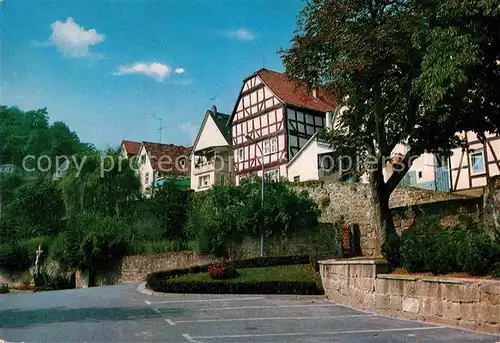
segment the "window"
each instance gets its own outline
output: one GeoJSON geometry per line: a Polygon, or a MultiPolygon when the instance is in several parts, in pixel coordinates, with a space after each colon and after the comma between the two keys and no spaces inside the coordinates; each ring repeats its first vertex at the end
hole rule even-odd
{"type": "Polygon", "coordinates": [[[202,188],[209,187],[210,183],[210,175],[204,175],[199,177],[199,184],[198,188],[202,188]]]}
{"type": "Polygon", "coordinates": [[[146,155],[142,155],[140,159],[140,161],[141,165],[145,163],[146,159],[146,155]]]}
{"type": "Polygon", "coordinates": [[[273,138],[272,140],[271,138],[271,153],[273,153],[277,152],[278,149],[277,138],[273,138]]]}
{"type": "Polygon", "coordinates": [[[145,184],[149,184],[149,172],[145,174],[145,184]]]}
{"type": "Polygon", "coordinates": [[[220,177],[220,183],[221,185],[225,185],[227,182],[227,175],[225,174],[221,174],[220,177]]]}
{"type": "Polygon", "coordinates": [[[483,152],[477,152],[472,154],[471,155],[471,164],[472,174],[484,173],[485,169],[483,152]]]}
{"type": "Polygon", "coordinates": [[[242,148],[241,147],[238,151],[238,160],[239,162],[243,161],[244,157],[244,152],[242,148]]]}
{"type": "Polygon", "coordinates": [[[269,171],[265,173],[266,180],[267,179],[271,181],[275,181],[274,182],[279,180],[279,169],[274,169],[276,170],[269,171]]]}
{"type": "Polygon", "coordinates": [[[295,175],[293,181],[296,182],[300,182],[300,177],[298,174],[296,177],[295,175]]]}
{"type": "Polygon", "coordinates": [[[419,171],[418,173],[418,177],[420,180],[423,176],[423,175],[422,171],[419,171]]]}
{"type": "Polygon", "coordinates": [[[270,145],[269,141],[264,141],[263,144],[263,154],[265,155],[269,154],[270,149],[270,145]]]}

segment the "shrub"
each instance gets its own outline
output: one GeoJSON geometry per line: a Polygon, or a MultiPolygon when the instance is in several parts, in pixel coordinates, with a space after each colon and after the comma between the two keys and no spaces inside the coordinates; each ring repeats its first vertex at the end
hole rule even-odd
{"type": "Polygon", "coordinates": [[[300,232],[311,233],[317,228],[319,211],[317,204],[304,192],[298,194],[287,182],[266,182],[264,207],[261,203],[260,184],[257,179],[246,180],[238,187],[218,185],[207,191],[203,198],[193,197],[189,212],[186,230],[190,239],[196,239],[198,243],[198,250],[203,253],[215,254],[219,256],[225,256],[228,245],[236,245],[246,236],[259,236],[263,226],[265,230],[265,236],[289,236],[300,232]]]}
{"type": "Polygon", "coordinates": [[[401,238],[398,233],[394,232],[394,233],[390,234],[387,238],[382,245],[382,254],[387,260],[391,268],[397,268],[401,266],[401,238]]]}
{"type": "Polygon", "coordinates": [[[80,215],[70,222],[68,231],[61,234],[54,240],[51,251],[51,256],[65,266],[71,268],[94,269],[105,269],[115,261],[121,259],[129,249],[129,242],[127,238],[126,222],[118,218],[108,217],[104,217],[93,215],[80,215]]]}
{"type": "Polygon", "coordinates": [[[155,291],[173,293],[186,293],[209,294],[290,294],[313,295],[320,295],[325,293],[315,282],[301,281],[261,281],[241,282],[227,281],[207,282],[201,281],[183,282],[172,280],[156,280],[148,283],[148,286],[155,291]]]}
{"type": "Polygon", "coordinates": [[[10,292],[8,285],[8,284],[3,283],[1,284],[0,285],[0,294],[5,294],[10,292]]]}
{"type": "Polygon", "coordinates": [[[410,272],[431,272],[435,274],[441,274],[455,272],[464,272],[477,275],[495,274],[500,258],[500,235],[497,230],[492,236],[490,229],[477,223],[465,223],[449,229],[437,226],[426,228],[409,229],[402,234],[401,254],[402,266],[410,272]]]}
{"type": "Polygon", "coordinates": [[[10,271],[20,271],[29,268],[30,264],[29,254],[26,247],[16,242],[17,243],[6,244],[0,245],[0,268],[4,268],[10,271]]]}

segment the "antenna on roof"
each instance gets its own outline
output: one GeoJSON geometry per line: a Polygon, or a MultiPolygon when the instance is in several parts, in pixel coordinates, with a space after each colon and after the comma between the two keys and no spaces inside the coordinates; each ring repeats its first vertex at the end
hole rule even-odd
{"type": "Polygon", "coordinates": [[[210,98],[210,101],[213,103],[215,103],[216,100],[218,95],[220,94],[220,91],[218,91],[215,95],[210,98]]]}
{"type": "Polygon", "coordinates": [[[162,118],[155,115],[153,115],[154,118],[159,120],[160,121],[160,125],[158,129],[157,129],[159,132],[159,142],[161,145],[162,139],[162,130],[165,128],[162,124],[162,118]]]}

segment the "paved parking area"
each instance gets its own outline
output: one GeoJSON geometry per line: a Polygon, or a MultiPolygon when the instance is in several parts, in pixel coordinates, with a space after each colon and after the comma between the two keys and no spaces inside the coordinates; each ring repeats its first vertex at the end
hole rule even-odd
{"type": "Polygon", "coordinates": [[[137,291],[137,285],[122,285],[76,290],[22,294],[0,295],[0,341],[13,342],[173,342],[178,343],[249,342],[272,343],[289,342],[345,342],[349,343],[374,342],[418,342],[425,343],[464,342],[493,343],[500,342],[500,337],[430,324],[396,319],[376,315],[333,304],[320,297],[271,296],[249,295],[189,295],[171,294],[160,296],[142,294],[137,291]]]}
{"type": "Polygon", "coordinates": [[[169,326],[168,330],[184,337],[187,342],[354,342],[497,342],[499,338],[492,335],[485,335],[432,324],[395,319],[364,312],[331,303],[319,297],[315,297],[231,295],[172,295],[157,297],[144,301],[152,310],[165,316],[165,323],[169,326]],[[182,309],[182,312],[171,312],[173,309],[182,309]]]}

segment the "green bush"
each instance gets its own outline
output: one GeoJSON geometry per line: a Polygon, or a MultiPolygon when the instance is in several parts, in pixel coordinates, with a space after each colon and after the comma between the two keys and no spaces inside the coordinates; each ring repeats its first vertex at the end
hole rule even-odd
{"type": "Polygon", "coordinates": [[[0,285],[0,294],[6,294],[10,292],[8,285],[8,284],[3,283],[1,284],[0,285]]]}
{"type": "Polygon", "coordinates": [[[435,274],[442,274],[456,272],[464,272],[476,275],[496,274],[500,257],[500,233],[477,223],[465,223],[455,227],[445,228],[437,226],[427,227],[419,227],[405,231],[402,236],[401,255],[402,266],[410,272],[431,272],[435,274]]]}
{"type": "Polygon", "coordinates": [[[15,242],[13,243],[0,245],[0,268],[3,268],[9,271],[21,271],[26,269],[30,267],[30,262],[28,250],[20,243],[15,242]]]}
{"type": "Polygon", "coordinates": [[[401,267],[401,238],[398,233],[394,232],[388,236],[382,245],[382,254],[387,260],[391,268],[397,268],[401,267]]]}
{"type": "Polygon", "coordinates": [[[210,253],[219,256],[225,256],[227,252],[227,245],[236,246],[246,237],[260,235],[263,225],[265,237],[289,237],[302,232],[311,234],[317,227],[319,211],[317,204],[304,192],[297,194],[290,184],[285,182],[274,182],[266,181],[264,195],[264,206],[261,205],[260,183],[259,179],[248,179],[238,187],[217,185],[210,190],[202,197],[193,197],[190,208],[186,227],[187,237],[198,241],[198,250],[203,253],[210,253]]]}
{"type": "Polygon", "coordinates": [[[152,280],[147,286],[153,290],[158,292],[179,293],[214,294],[289,294],[312,295],[320,295],[325,293],[314,281],[251,281],[247,282],[221,281],[214,282],[198,281],[183,282],[172,280],[152,280]]]}
{"type": "Polygon", "coordinates": [[[77,217],[69,223],[69,228],[67,232],[62,233],[55,239],[51,249],[51,256],[65,266],[71,268],[94,269],[105,269],[115,261],[123,257],[130,249],[127,233],[127,225],[122,219],[111,217],[104,217],[93,215],[83,215],[77,217]]]}

